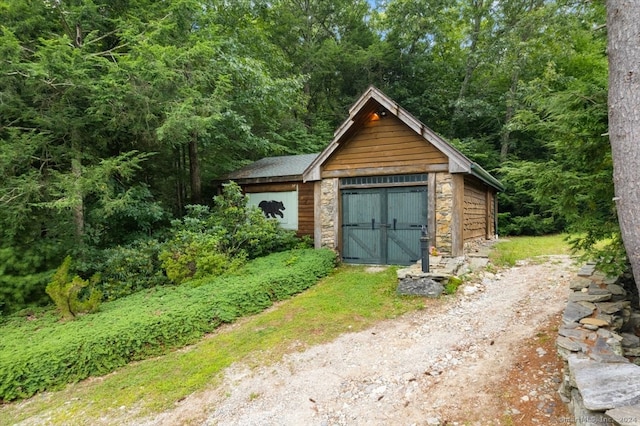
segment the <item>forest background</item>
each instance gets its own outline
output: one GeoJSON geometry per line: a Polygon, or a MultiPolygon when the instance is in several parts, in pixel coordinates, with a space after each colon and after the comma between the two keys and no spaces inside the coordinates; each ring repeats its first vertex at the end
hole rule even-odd
{"type": "Polygon", "coordinates": [[[500,196],[499,234],[506,235],[570,232],[577,248],[587,249],[606,266],[625,263],[616,218],[607,117],[606,13],[603,2],[582,0],[391,0],[372,3],[364,0],[171,0],[0,0],[0,312],[7,313],[47,299],[44,289],[67,256],[74,257],[74,271],[87,279],[97,271],[127,283],[143,276],[147,287],[168,281],[156,266],[167,242],[185,235],[185,229],[206,225],[205,212],[188,205],[211,204],[215,180],[234,169],[265,156],[320,152],[331,139],[334,129],[345,119],[349,107],[370,84],[377,87],[501,180],[507,189],[500,196]]]}

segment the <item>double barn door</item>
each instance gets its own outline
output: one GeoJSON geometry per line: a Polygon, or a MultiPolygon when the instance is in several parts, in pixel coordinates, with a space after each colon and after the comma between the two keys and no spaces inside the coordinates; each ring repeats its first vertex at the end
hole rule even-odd
{"type": "Polygon", "coordinates": [[[393,264],[406,265],[414,263],[421,257],[420,242],[421,230],[427,223],[427,186],[411,186],[406,187],[371,188],[361,189],[345,189],[341,191],[342,201],[342,256],[344,261],[350,263],[377,264],[393,264]]]}

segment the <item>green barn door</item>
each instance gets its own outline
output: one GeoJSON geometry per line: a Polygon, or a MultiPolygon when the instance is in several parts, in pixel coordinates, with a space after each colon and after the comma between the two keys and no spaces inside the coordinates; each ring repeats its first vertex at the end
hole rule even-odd
{"type": "Polygon", "coordinates": [[[427,224],[427,192],[426,187],[400,187],[387,189],[387,243],[387,259],[386,264],[398,264],[403,265],[415,263],[421,258],[420,241],[422,226],[427,224]]]}
{"type": "Polygon", "coordinates": [[[381,264],[384,257],[382,251],[382,230],[381,226],[382,206],[382,192],[377,189],[364,189],[360,190],[342,190],[343,232],[343,261],[351,263],[358,263],[381,264]]]}
{"type": "Polygon", "coordinates": [[[342,191],[342,256],[344,261],[348,263],[383,264],[397,264],[406,265],[416,262],[420,257],[420,239],[421,226],[427,224],[427,187],[395,187],[393,188],[372,188],[342,191]]]}

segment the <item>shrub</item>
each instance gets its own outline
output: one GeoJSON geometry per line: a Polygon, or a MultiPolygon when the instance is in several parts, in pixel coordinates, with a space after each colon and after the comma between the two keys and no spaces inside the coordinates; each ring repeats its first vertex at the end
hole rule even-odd
{"type": "Polygon", "coordinates": [[[245,258],[241,253],[234,257],[221,250],[220,238],[215,235],[192,233],[182,233],[180,237],[173,240],[167,244],[167,248],[160,254],[160,259],[168,277],[171,281],[178,284],[192,278],[201,278],[207,276],[217,276],[227,272],[231,272],[244,263],[245,258]]]}
{"type": "Polygon", "coordinates": [[[97,275],[92,278],[91,282],[84,280],[77,275],[70,279],[69,276],[69,270],[72,260],[70,256],[67,256],[54,275],[52,281],[46,286],[46,293],[50,296],[64,319],[73,319],[78,313],[87,313],[96,312],[103,296],[97,291],[92,286],[99,280],[97,275]],[[84,298],[80,297],[83,289],[87,289],[86,293],[84,298]]]}
{"type": "Polygon", "coordinates": [[[550,234],[559,230],[558,221],[550,217],[545,217],[539,214],[530,213],[525,216],[514,216],[510,213],[498,213],[499,223],[498,235],[511,236],[518,236],[523,235],[538,236],[550,234]]]}
{"type": "Polygon", "coordinates": [[[293,232],[281,229],[276,219],[267,219],[259,209],[248,206],[248,199],[241,191],[237,184],[231,182],[224,185],[222,196],[215,196],[213,209],[200,205],[187,206],[188,214],[181,220],[173,222],[172,237],[160,255],[162,265],[170,279],[175,283],[180,283],[193,278],[199,278],[208,275],[218,275],[235,269],[247,259],[252,259],[274,252],[294,248],[299,242],[293,232]]]}
{"type": "Polygon", "coordinates": [[[46,242],[31,242],[28,249],[20,250],[8,247],[0,247],[0,313],[9,314],[29,306],[48,304],[50,300],[45,291],[46,286],[50,281],[59,263],[48,260],[58,258],[58,253],[46,242]]]}
{"type": "Polygon", "coordinates": [[[159,255],[162,244],[153,239],[144,239],[131,244],[98,251],[94,254],[90,264],[85,266],[86,270],[84,272],[90,275],[97,273],[101,278],[100,282],[96,284],[96,288],[100,290],[103,295],[103,299],[108,301],[123,297],[144,289],[169,284],[169,280],[163,271],[159,255]]]}
{"type": "Polygon", "coordinates": [[[319,278],[328,274],[334,268],[335,254],[328,250],[312,250],[308,249],[279,253],[251,261],[234,275],[215,278],[209,277],[193,281],[189,285],[160,287],[139,292],[126,298],[103,304],[101,311],[93,315],[79,317],[74,321],[56,322],[46,315],[26,321],[12,318],[3,325],[0,343],[0,402],[29,397],[37,392],[50,389],[94,375],[105,374],[132,361],[164,353],[170,349],[192,343],[224,322],[230,322],[244,315],[256,313],[270,306],[275,301],[287,298],[315,284],[319,278]]]}

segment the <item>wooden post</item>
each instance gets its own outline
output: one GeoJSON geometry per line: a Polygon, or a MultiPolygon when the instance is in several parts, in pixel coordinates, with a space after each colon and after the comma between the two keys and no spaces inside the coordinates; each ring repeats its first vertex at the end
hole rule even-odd
{"type": "Polygon", "coordinates": [[[318,249],[322,247],[322,226],[321,203],[321,181],[315,181],[314,184],[314,202],[313,200],[314,208],[314,247],[318,249]]]}
{"type": "Polygon", "coordinates": [[[453,194],[452,205],[451,225],[452,247],[452,256],[456,257],[464,255],[464,237],[463,233],[464,217],[464,175],[460,174],[452,174],[452,190],[453,194]]]}
{"type": "Polygon", "coordinates": [[[485,189],[485,213],[486,211],[485,218],[485,239],[488,240],[492,238],[491,232],[492,224],[491,205],[492,203],[491,190],[488,186],[485,189]]]}

